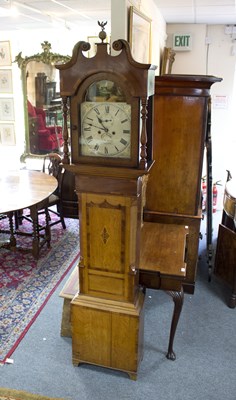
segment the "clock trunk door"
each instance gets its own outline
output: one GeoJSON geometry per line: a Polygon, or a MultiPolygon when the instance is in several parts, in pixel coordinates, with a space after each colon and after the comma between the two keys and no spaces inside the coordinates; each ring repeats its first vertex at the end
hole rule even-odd
{"type": "Polygon", "coordinates": [[[82,193],[80,197],[80,202],[82,202],[82,220],[83,226],[81,239],[83,252],[82,257],[82,268],[80,268],[80,282],[82,294],[124,301],[133,301],[137,290],[138,281],[138,274],[135,274],[134,267],[136,264],[137,228],[137,198],[99,194],[82,193]]]}

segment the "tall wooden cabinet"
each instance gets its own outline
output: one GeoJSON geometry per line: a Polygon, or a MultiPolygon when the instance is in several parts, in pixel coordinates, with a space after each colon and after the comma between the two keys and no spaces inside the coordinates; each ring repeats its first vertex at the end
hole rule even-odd
{"type": "Polygon", "coordinates": [[[154,130],[153,143],[153,156],[155,163],[150,172],[146,195],[146,204],[144,214],[144,220],[164,223],[185,224],[189,226],[189,233],[186,278],[184,284],[184,290],[189,293],[193,293],[196,273],[200,227],[202,215],[201,206],[201,179],[205,145],[207,145],[207,129],[209,124],[210,92],[211,85],[222,80],[212,76],[169,75],[157,76],[155,82],[154,110],[153,121],[154,130]]]}

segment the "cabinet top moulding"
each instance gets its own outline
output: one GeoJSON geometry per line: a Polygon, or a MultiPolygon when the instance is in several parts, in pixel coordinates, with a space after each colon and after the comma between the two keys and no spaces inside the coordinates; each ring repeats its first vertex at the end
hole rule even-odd
{"type": "Polygon", "coordinates": [[[177,95],[182,95],[183,91],[190,95],[195,96],[204,96],[208,97],[210,95],[209,91],[213,83],[222,82],[222,78],[217,77],[213,76],[203,75],[188,75],[176,74],[172,74],[168,75],[157,76],[155,80],[156,90],[156,94],[167,94],[171,91],[173,93],[177,95]]]}

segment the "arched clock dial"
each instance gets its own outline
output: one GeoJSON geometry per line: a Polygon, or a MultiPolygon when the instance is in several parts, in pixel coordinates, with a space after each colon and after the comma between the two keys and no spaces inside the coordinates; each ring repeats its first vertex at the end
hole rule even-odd
{"type": "Polygon", "coordinates": [[[120,102],[115,103],[111,102],[85,102],[81,104],[81,155],[88,156],[103,157],[130,158],[131,119],[131,107],[129,104],[120,102]]]}

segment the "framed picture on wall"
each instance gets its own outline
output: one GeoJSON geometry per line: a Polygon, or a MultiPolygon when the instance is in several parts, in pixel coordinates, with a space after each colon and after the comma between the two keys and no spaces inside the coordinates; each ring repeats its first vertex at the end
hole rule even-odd
{"type": "Polygon", "coordinates": [[[6,146],[13,146],[16,144],[15,141],[15,133],[14,124],[12,123],[10,124],[0,124],[0,141],[1,145],[6,146]]]}
{"type": "Polygon", "coordinates": [[[12,93],[13,89],[12,84],[12,71],[9,69],[4,69],[0,70],[0,93],[12,93]]]}
{"type": "Polygon", "coordinates": [[[10,42],[8,41],[0,41],[0,67],[3,66],[11,66],[12,62],[11,61],[11,55],[10,42]]]}
{"type": "Polygon", "coordinates": [[[14,119],[14,103],[12,98],[0,98],[0,121],[13,121],[14,119]]]}
{"type": "Polygon", "coordinates": [[[149,18],[134,7],[132,6],[130,7],[129,24],[129,41],[131,49],[132,55],[135,61],[142,63],[150,63],[151,33],[151,19],[149,18]]]}
{"type": "Polygon", "coordinates": [[[88,57],[90,58],[95,56],[96,52],[96,43],[100,43],[101,41],[98,36],[90,36],[86,39],[88,39],[88,43],[90,43],[90,47],[91,46],[89,51],[88,52],[88,57]]]}
{"type": "MultiPolygon", "coordinates": [[[[101,43],[101,39],[97,36],[89,36],[87,39],[88,43],[90,43],[90,50],[88,52],[88,58],[94,57],[96,54],[97,48],[96,43],[101,43]]],[[[108,43],[108,37],[106,37],[105,42],[106,43],[108,43]]],[[[108,49],[108,54],[110,51],[110,49],[108,49]]]]}

